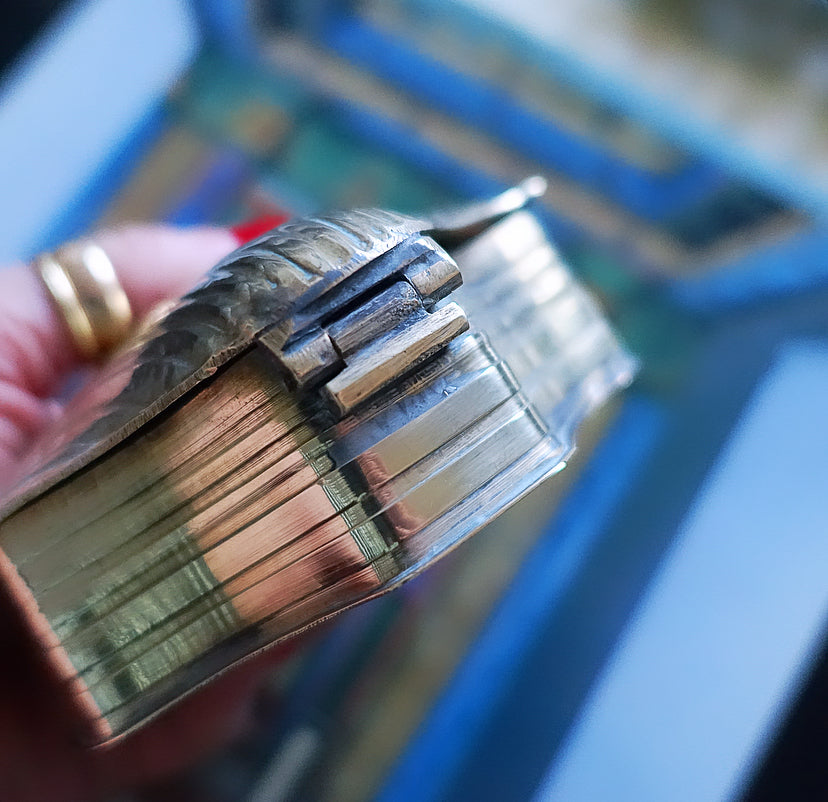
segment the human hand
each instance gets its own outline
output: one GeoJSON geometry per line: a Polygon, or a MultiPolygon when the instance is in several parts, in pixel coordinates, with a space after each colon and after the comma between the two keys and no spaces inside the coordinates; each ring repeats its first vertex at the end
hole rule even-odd
{"type": "MultiPolygon", "coordinates": [[[[221,745],[243,729],[249,717],[254,696],[266,668],[283,657],[284,650],[272,650],[229,673],[164,714],[148,726],[104,748],[88,749],[77,743],[71,712],[62,708],[60,689],[29,634],[0,588],[0,800],[51,802],[85,802],[166,776],[221,745]]],[[[61,403],[54,398],[69,374],[82,364],[71,339],[35,273],[25,264],[0,269],[0,489],[13,473],[16,464],[37,435],[61,415],[61,403]]],[[[183,230],[160,226],[144,226],[99,233],[94,239],[110,257],[138,320],[162,300],[178,297],[195,284],[201,275],[242,241],[260,232],[251,228],[231,230],[202,227],[183,230]]]]}

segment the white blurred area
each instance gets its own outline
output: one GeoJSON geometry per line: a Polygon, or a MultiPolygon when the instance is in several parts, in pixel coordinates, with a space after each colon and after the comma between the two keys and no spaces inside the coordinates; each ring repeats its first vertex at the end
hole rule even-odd
{"type": "Polygon", "coordinates": [[[48,27],[10,72],[0,78],[0,185],[9,201],[0,221],[0,264],[30,255],[41,247],[44,234],[91,184],[109,160],[166,94],[170,86],[191,62],[199,42],[192,11],[186,0],[91,0],[71,3],[51,20],[48,27]]]}
{"type": "Polygon", "coordinates": [[[711,802],[739,798],[784,717],[821,646],[828,609],[828,589],[824,577],[828,546],[825,538],[828,432],[823,424],[824,399],[828,391],[828,348],[821,342],[795,341],[784,347],[752,398],[686,517],[659,571],[651,582],[536,795],[534,802],[613,800],[617,802],[711,802]]]}
{"type": "Polygon", "coordinates": [[[828,183],[828,8],[823,3],[732,0],[687,2],[663,0],[572,0],[546,3],[538,0],[464,0],[469,5],[546,44],[570,61],[576,80],[590,82],[594,90],[623,96],[626,111],[637,110],[646,121],[662,129],[673,141],[709,149],[711,138],[721,136],[721,151],[730,168],[752,179],[775,181],[773,173],[787,175],[791,185],[802,182],[797,190],[808,205],[824,205],[824,188],[828,183]]]}

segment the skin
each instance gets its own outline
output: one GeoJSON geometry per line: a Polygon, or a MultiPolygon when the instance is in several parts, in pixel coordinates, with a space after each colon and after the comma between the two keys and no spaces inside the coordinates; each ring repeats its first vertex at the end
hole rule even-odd
{"type": "MultiPolygon", "coordinates": [[[[73,715],[61,707],[52,677],[10,604],[0,591],[0,800],[85,802],[167,777],[214,750],[244,730],[249,720],[256,690],[268,668],[284,657],[285,649],[272,650],[240,666],[182,702],[144,728],[108,747],[89,750],[73,739],[73,715]]],[[[15,464],[35,436],[62,414],[60,404],[52,397],[79,362],[65,329],[34,273],[24,264],[0,268],[0,485],[13,473],[15,464]]],[[[214,228],[175,229],[156,225],[102,232],[94,238],[110,256],[138,318],[167,298],[178,297],[195,283],[202,274],[238,244],[230,231],[214,228]]]]}

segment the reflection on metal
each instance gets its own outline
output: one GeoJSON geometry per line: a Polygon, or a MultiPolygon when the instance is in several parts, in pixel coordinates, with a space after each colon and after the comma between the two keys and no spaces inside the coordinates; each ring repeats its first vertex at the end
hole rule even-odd
{"type": "Polygon", "coordinates": [[[99,742],[126,732],[205,680],[258,649],[402,583],[563,467],[577,424],[614,390],[630,381],[634,368],[590,298],[561,263],[535,218],[522,208],[543,186],[537,178],[485,204],[425,221],[374,211],[297,220],[232,253],[138,345],[116,359],[71,414],[62,435],[53,435],[6,504],[0,530],[0,569],[99,742]]]}

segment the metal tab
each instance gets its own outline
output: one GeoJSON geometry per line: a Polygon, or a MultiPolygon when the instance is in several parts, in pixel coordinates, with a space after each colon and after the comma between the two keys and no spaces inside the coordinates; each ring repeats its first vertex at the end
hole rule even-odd
{"type": "Polygon", "coordinates": [[[405,278],[418,292],[424,303],[428,307],[447,296],[462,284],[462,277],[458,266],[445,250],[438,245],[430,237],[423,237],[422,242],[426,245],[430,245],[429,250],[406,266],[403,272],[405,278]]]}
{"type": "Polygon", "coordinates": [[[398,282],[378,294],[356,310],[328,327],[328,333],[338,352],[345,358],[374,339],[395,328],[407,318],[422,308],[422,303],[418,292],[406,282],[398,282]]]}
{"type": "Polygon", "coordinates": [[[292,375],[299,388],[328,378],[342,368],[344,364],[328,333],[322,330],[317,330],[299,342],[284,350],[280,349],[278,342],[274,343],[270,332],[264,334],[260,339],[263,345],[278,353],[282,362],[292,375]]]}
{"type": "Polygon", "coordinates": [[[406,374],[468,328],[468,321],[462,309],[452,302],[439,308],[435,305],[463,283],[459,269],[449,254],[428,236],[412,238],[401,246],[403,257],[388,270],[389,252],[368,265],[356,286],[346,285],[331,292],[324,305],[306,318],[298,317],[306,328],[290,337],[285,345],[284,331],[265,332],[258,342],[276,357],[300,390],[318,390],[338,415],[346,414],[384,387],[406,374]],[[395,276],[400,278],[389,286],[383,286],[395,276]]]}
{"type": "Polygon", "coordinates": [[[468,329],[469,323],[462,309],[456,303],[450,303],[431,313],[424,313],[413,322],[408,321],[357,354],[344,370],[328,382],[321,390],[333,402],[342,414],[349,411],[396,378],[402,376],[453,339],[468,329]]]}

